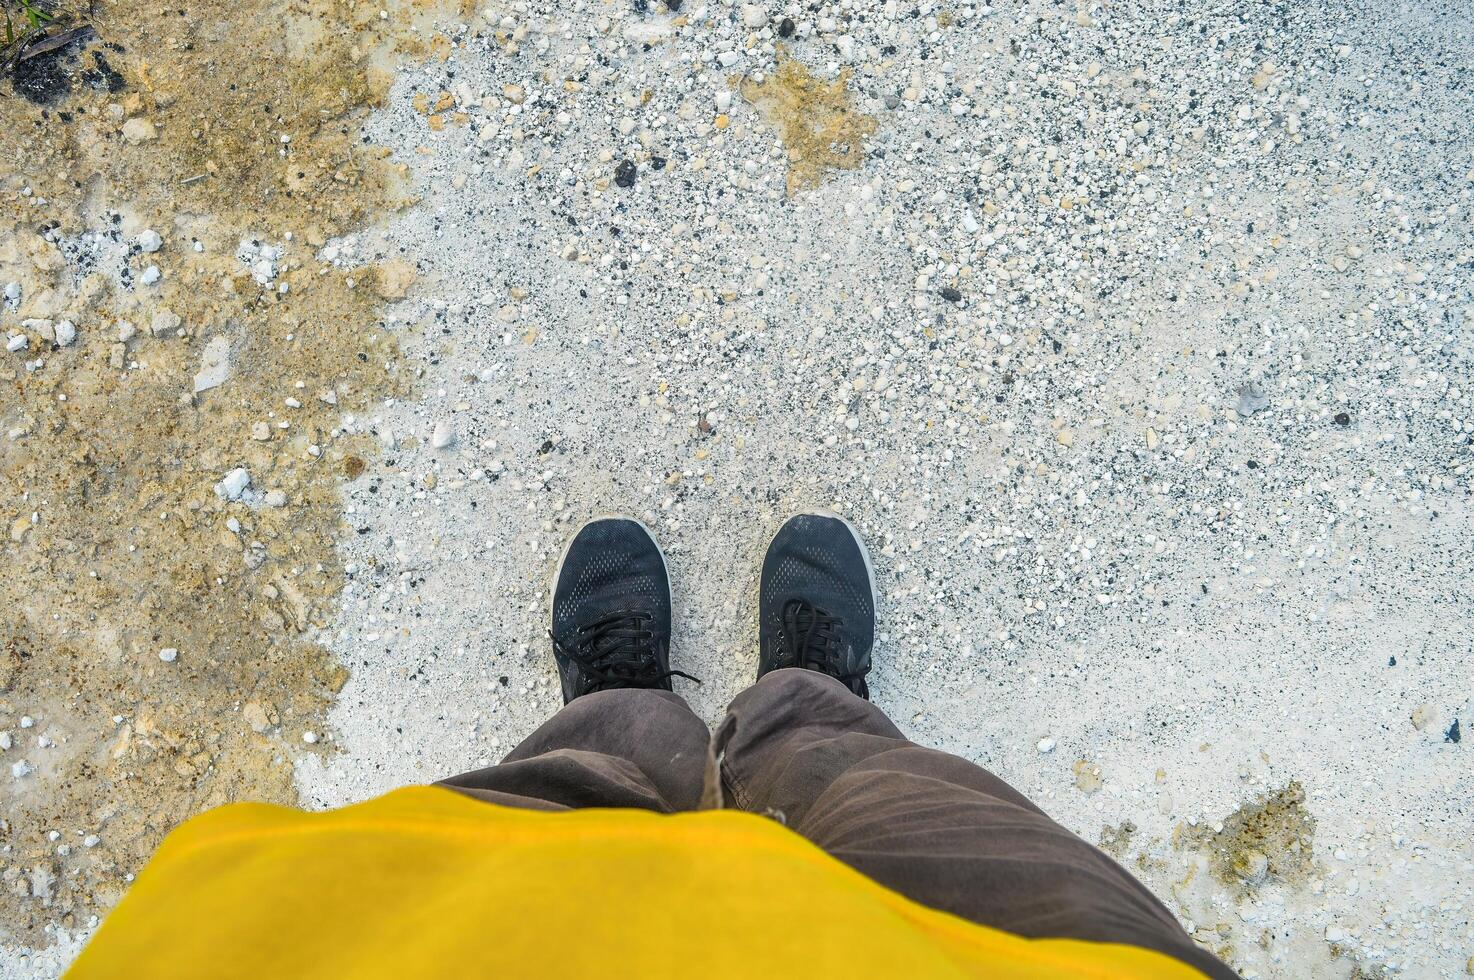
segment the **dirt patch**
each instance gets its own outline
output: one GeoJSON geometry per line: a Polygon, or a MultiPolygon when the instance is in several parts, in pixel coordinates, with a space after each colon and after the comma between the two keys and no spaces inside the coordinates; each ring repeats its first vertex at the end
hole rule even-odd
{"type": "Polygon", "coordinates": [[[787,193],[818,187],[835,170],[858,170],[864,161],[865,139],[877,129],[876,119],[858,111],[848,88],[851,72],[844,68],[835,80],[826,82],[813,76],[802,62],[792,58],[779,46],[775,70],[760,82],[745,76],[732,80],[742,97],[757,108],[769,124],[778,130],[788,156],[787,193]]]}
{"type": "Polygon", "coordinates": [[[1314,869],[1313,844],[1316,820],[1306,809],[1304,789],[1298,781],[1293,781],[1285,787],[1267,794],[1229,814],[1221,823],[1190,828],[1178,827],[1174,843],[1180,849],[1200,849],[1208,858],[1208,869],[1215,878],[1238,894],[1248,893],[1271,879],[1294,885],[1304,884],[1314,869]]]}
{"type": "Polygon", "coordinates": [[[1099,846],[1119,861],[1124,862],[1131,845],[1132,840],[1138,829],[1134,822],[1127,820],[1116,826],[1106,825],[1102,827],[1099,839],[1099,846]]]}
{"type": "Polygon", "coordinates": [[[292,756],[320,749],[324,710],[347,676],[311,635],[325,621],[344,575],[333,541],[344,532],[338,483],[374,464],[373,440],[344,431],[342,414],[408,389],[398,376],[396,340],[382,322],[384,262],[399,283],[413,280],[395,257],[320,247],[396,205],[388,154],[359,140],[358,117],[383,99],[389,76],[377,68],[409,21],[427,12],[327,0],[291,4],[193,0],[165,7],[100,2],[90,17],[97,38],[48,56],[37,76],[0,84],[0,117],[11,156],[0,172],[5,217],[0,219],[0,447],[0,749],[0,835],[0,940],[42,947],[51,923],[80,928],[115,902],[166,831],[197,811],[239,798],[292,803],[292,756]]]}

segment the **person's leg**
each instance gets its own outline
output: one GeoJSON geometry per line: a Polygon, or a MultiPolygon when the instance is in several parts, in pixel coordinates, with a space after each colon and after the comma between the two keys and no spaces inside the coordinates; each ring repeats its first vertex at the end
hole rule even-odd
{"type": "Polygon", "coordinates": [[[647,529],[633,518],[609,517],[589,521],[571,537],[556,570],[550,612],[550,634],[566,706],[508,755],[502,764],[448,779],[440,784],[491,802],[543,809],[587,807],[635,807],[667,812],[694,808],[700,803],[709,747],[708,730],[681,698],[671,692],[672,671],[667,660],[672,608],[669,577],[661,551],[647,529]]]}
{"type": "Polygon", "coordinates": [[[1233,977],[1234,973],[1196,946],[1151,893],[1104,853],[1064,829],[998,777],[962,759],[908,742],[883,712],[838,681],[815,670],[781,669],[769,672],[731,703],[722,772],[730,800],[741,809],[772,815],[856,870],[924,905],[1018,935],[1125,943],[1164,952],[1216,977],[1233,977]]]}
{"type": "Polygon", "coordinates": [[[617,689],[590,693],[572,701],[519,745],[500,764],[447,779],[438,784],[502,805],[551,810],[587,807],[630,807],[666,812],[694,809],[700,801],[709,734],[705,725],[678,695],[662,690],[617,689]]]}

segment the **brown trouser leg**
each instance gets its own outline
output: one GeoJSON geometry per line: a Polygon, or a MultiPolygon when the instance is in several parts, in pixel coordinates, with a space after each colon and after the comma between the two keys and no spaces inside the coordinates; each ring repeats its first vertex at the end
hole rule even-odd
{"type": "MultiPolygon", "coordinates": [[[[1162,951],[1215,977],[1232,978],[1235,974],[1192,942],[1165,908],[1134,878],[1102,852],[1065,830],[996,776],[964,760],[908,742],[880,710],[830,678],[811,671],[781,670],[769,674],[735,699],[717,737],[716,751],[726,750],[720,771],[732,806],[772,816],[868,877],[927,906],[1018,935],[1116,942],[1162,951]]],[[[701,799],[708,749],[706,728],[680,699],[666,692],[614,691],[585,696],[570,704],[511,753],[503,764],[447,780],[444,784],[493,802],[546,809],[588,806],[629,806],[668,812],[695,808],[701,799]]]]}
{"type": "Polygon", "coordinates": [[[642,808],[664,813],[695,809],[700,801],[710,733],[681,697],[666,691],[614,690],[591,693],[572,701],[513,750],[500,764],[451,778],[439,783],[492,803],[544,810],[596,807],[642,808]]]}

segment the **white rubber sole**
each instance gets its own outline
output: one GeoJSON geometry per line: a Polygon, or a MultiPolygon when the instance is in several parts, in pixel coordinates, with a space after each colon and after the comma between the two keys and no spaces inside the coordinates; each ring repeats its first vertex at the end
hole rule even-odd
{"type": "Polygon", "coordinates": [[[572,545],[582,530],[594,523],[605,520],[623,520],[635,523],[645,532],[655,546],[666,572],[668,589],[668,602],[674,614],[673,590],[668,562],[658,540],[647,526],[637,518],[623,514],[606,513],[597,515],[584,522],[568,537],[551,577],[549,584],[548,613],[550,630],[553,623],[553,606],[556,594],[556,587],[572,545]]]}

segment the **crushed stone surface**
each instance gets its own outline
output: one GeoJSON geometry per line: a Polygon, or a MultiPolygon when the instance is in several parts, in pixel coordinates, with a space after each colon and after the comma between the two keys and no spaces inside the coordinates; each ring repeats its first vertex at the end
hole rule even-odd
{"type": "Polygon", "coordinates": [[[351,676],[329,716],[337,754],[298,761],[299,788],[325,806],[492,763],[561,704],[544,634],[549,575],[566,536],[594,514],[628,511],[652,526],[672,563],[677,609],[673,662],[704,682],[675,684],[709,721],[754,675],[756,572],[768,537],[794,509],[836,507],[868,536],[883,594],[874,696],[913,737],[992,767],[1076,831],[1132,824],[1120,851],[1204,943],[1250,976],[1455,975],[1471,954],[1467,749],[1444,738],[1449,722],[1470,712],[1470,286],[1468,100],[1459,72],[1474,41],[1455,5],[1302,5],[1193,11],[1136,3],[1070,8],[848,4],[801,8],[493,4],[467,25],[450,57],[402,72],[367,133],[411,162],[417,205],[386,225],[382,245],[414,261],[418,285],[389,315],[422,335],[423,396],[362,417],[384,455],[350,486],[350,576],[329,641],[351,676]],[[841,83],[862,160],[795,183],[793,134],[831,125],[841,83]],[[764,99],[787,66],[822,83],[823,105],[764,99]]]}
{"type": "MultiPolygon", "coordinates": [[[[1467,812],[1474,556],[1470,546],[1471,370],[1474,23],[1460,2],[1230,5],[917,5],[859,0],[800,7],[648,1],[558,4],[495,2],[448,13],[395,7],[378,23],[351,4],[336,13],[406,56],[388,89],[349,89],[376,113],[338,122],[313,185],[276,198],[291,170],[252,187],[281,205],[337,187],[330,161],[354,148],[366,194],[327,205],[310,231],[283,216],[254,229],[224,183],[189,184],[239,295],[275,297],[284,262],[359,306],[323,308],[297,330],[335,330],[301,372],[214,352],[174,298],[188,337],[166,361],[171,392],[253,409],[201,428],[201,455],[179,457],[195,524],[220,537],[274,519],[313,559],[308,595],[289,576],[254,577],[253,622],[336,657],[312,685],[284,684],[299,713],[231,696],[231,739],[296,774],[276,795],[330,807],[494,762],[562,703],[545,638],[549,577],[565,538],[592,515],[627,511],[655,530],[671,565],[677,605],[672,664],[703,679],[675,685],[710,722],[755,673],[757,569],[769,536],[791,511],[825,505],[844,513],[868,538],[883,599],[872,694],[911,737],[984,764],[1141,875],[1201,942],[1249,977],[1460,976],[1474,955],[1474,857],[1467,812]],[[321,523],[295,521],[272,412],[317,411],[336,448],[316,492],[321,523]],[[394,348],[377,374],[341,390],[329,353],[371,335],[394,348]]],[[[26,629],[25,668],[0,675],[0,808],[27,817],[25,848],[65,831],[69,854],[18,859],[16,830],[0,849],[0,876],[28,931],[0,937],[0,976],[53,976],[117,892],[135,847],[64,923],[52,900],[88,851],[97,792],[63,788],[54,751],[66,677],[113,670],[81,610],[41,630],[71,593],[45,582],[59,536],[24,495],[63,477],[40,478],[32,427],[8,436],[39,403],[0,401],[7,599],[26,629]]],[[[83,263],[118,289],[178,288],[180,238],[154,189],[114,243],[91,239],[102,219],[78,220],[31,253],[1,253],[3,332],[27,343],[1,355],[10,392],[30,392],[44,333],[25,303],[83,263]]],[[[164,707],[243,679],[239,670],[200,671],[201,643],[154,629],[119,647],[126,677],[164,707]]],[[[162,345],[151,305],[120,341],[114,316],[71,315],[76,346],[50,350],[125,372],[138,345],[162,345]]],[[[169,152],[182,179],[196,162],[158,105],[107,119],[122,153],[169,152]]],[[[218,752],[189,775],[220,773],[216,794],[172,795],[172,815],[253,789],[235,755],[218,752]]],[[[141,560],[130,572],[175,619],[192,611],[141,560]]],[[[114,568],[100,538],[76,534],[76,572],[114,568]]],[[[77,755],[104,745],[100,727],[77,722],[66,734],[77,755]]],[[[283,345],[278,319],[261,314],[257,350],[283,345]]],[[[333,40],[354,65],[370,48],[333,40]]]]}

